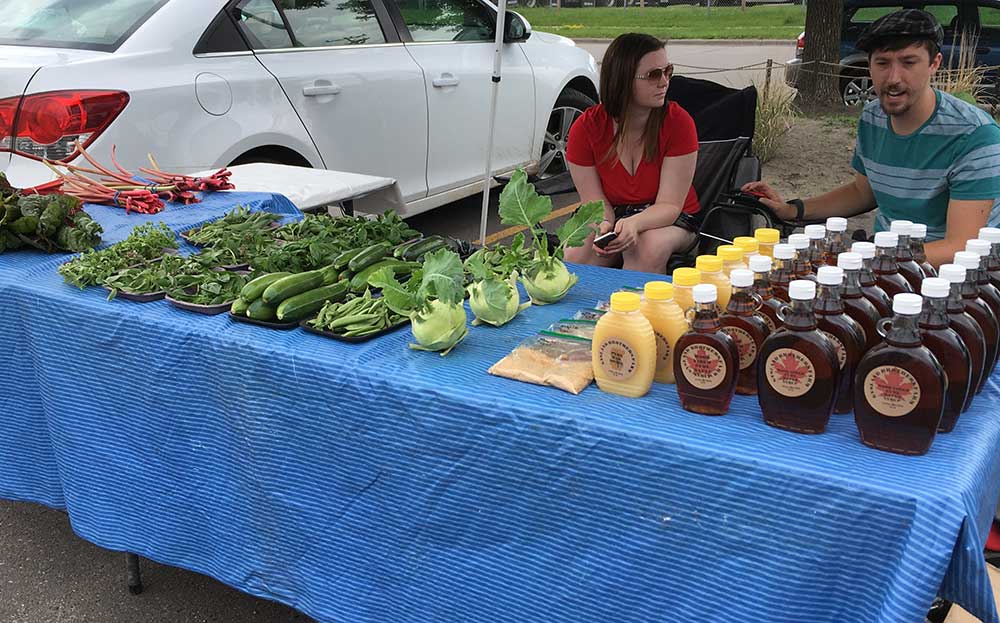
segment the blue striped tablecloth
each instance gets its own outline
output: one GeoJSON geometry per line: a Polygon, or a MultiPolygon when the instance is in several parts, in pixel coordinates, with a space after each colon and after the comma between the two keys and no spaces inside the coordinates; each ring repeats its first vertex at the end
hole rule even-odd
{"type": "Polygon", "coordinates": [[[589,388],[579,396],[490,376],[485,371],[521,340],[626,285],[641,285],[646,275],[579,266],[580,283],[557,305],[531,308],[503,328],[472,327],[466,340],[447,357],[409,350],[407,329],[361,345],[344,344],[301,332],[280,332],[179,311],[164,303],[107,302],[101,290],[80,291],[62,284],[54,269],[61,260],[23,254],[0,255],[0,368],[6,371],[0,387],[0,496],[67,508],[75,532],[94,543],[211,575],[246,592],[288,603],[324,623],[426,622],[619,623],[658,621],[851,622],[918,623],[938,592],[991,623],[998,623],[981,551],[1000,487],[1000,387],[993,379],[951,434],[939,436],[926,457],[901,457],[862,446],[851,416],[836,416],[824,435],[800,435],[767,427],[754,398],[738,397],[725,417],[705,417],[681,411],[674,387],[658,385],[643,399],[624,399],[589,388]]]}

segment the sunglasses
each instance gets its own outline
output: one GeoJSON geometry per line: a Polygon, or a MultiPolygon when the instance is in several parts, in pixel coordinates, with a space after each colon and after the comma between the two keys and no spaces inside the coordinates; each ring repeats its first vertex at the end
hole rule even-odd
{"type": "Polygon", "coordinates": [[[650,70],[643,74],[637,75],[635,79],[650,81],[658,81],[665,76],[669,80],[671,79],[674,72],[674,67],[671,63],[664,67],[656,68],[650,70]]]}

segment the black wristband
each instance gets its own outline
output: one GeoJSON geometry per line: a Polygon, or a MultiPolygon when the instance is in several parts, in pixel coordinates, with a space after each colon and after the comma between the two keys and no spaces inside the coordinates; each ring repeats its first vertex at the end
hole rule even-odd
{"type": "Polygon", "coordinates": [[[786,202],[787,204],[796,206],[796,221],[803,221],[805,213],[805,207],[804,202],[800,199],[791,199],[786,202]]]}

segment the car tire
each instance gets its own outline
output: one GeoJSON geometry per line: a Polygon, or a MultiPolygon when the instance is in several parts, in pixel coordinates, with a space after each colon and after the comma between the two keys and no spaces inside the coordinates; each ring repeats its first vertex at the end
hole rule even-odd
{"type": "Polygon", "coordinates": [[[571,88],[566,88],[558,97],[549,118],[545,133],[542,150],[539,161],[538,177],[542,179],[563,173],[568,170],[566,158],[566,145],[569,129],[574,121],[588,108],[597,103],[586,94],[571,88]]]}
{"type": "Polygon", "coordinates": [[[845,68],[842,72],[840,82],[840,91],[843,103],[848,106],[863,106],[876,97],[873,84],[867,68],[859,66],[845,68]]]}

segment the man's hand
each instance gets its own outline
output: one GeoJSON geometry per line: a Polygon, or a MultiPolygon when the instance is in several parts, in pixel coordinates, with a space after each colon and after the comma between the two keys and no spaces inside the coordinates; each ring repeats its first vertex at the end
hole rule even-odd
{"type": "Polygon", "coordinates": [[[794,220],[797,215],[795,206],[787,204],[779,194],[772,188],[767,183],[758,181],[745,184],[741,189],[744,192],[762,195],[759,198],[760,202],[769,208],[780,218],[784,220],[794,220]]]}

